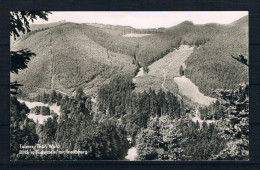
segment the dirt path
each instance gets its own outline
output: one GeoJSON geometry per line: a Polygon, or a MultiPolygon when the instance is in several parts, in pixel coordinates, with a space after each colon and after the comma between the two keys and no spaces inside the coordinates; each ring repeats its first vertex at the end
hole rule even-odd
{"type": "Polygon", "coordinates": [[[132,161],[136,160],[137,154],[137,149],[135,147],[131,147],[128,151],[127,156],[125,158],[131,161],[132,161]]]}
{"type": "Polygon", "coordinates": [[[68,95],[68,94],[59,90],[55,90],[55,91],[60,93],[64,95],[68,95]]]}

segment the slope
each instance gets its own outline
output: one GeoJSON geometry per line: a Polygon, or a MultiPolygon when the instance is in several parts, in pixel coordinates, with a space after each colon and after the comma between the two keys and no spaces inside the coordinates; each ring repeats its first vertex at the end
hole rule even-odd
{"type": "Polygon", "coordinates": [[[27,48],[36,53],[36,57],[32,58],[28,65],[27,69],[23,70],[17,75],[11,75],[11,80],[16,80],[24,84],[24,88],[21,89],[27,92],[32,92],[37,91],[38,88],[49,89],[56,89],[69,92],[73,91],[75,87],[89,82],[98,76],[105,79],[109,78],[116,72],[131,73],[134,69],[134,65],[131,64],[132,60],[129,56],[112,52],[94,42],[85,35],[79,24],[69,23],[38,32],[21,41],[20,43],[10,48],[14,50],[27,48]]]}
{"type": "Polygon", "coordinates": [[[226,26],[219,34],[210,41],[200,48],[194,51],[188,59],[186,63],[187,67],[185,71],[185,75],[195,83],[203,93],[209,95],[213,96],[212,91],[217,88],[230,89],[235,89],[239,84],[248,82],[248,67],[240,62],[236,60],[231,57],[232,55],[237,56],[241,54],[247,58],[248,58],[248,20],[247,16],[231,24],[226,26]]]}
{"type": "MultiPolygon", "coordinates": [[[[242,54],[247,57],[248,28],[247,24],[248,22],[247,18],[243,18],[229,25],[210,24],[200,25],[194,25],[192,22],[186,21],[176,26],[165,29],[136,29],[131,27],[96,24],[86,24],[64,23],[52,27],[44,26],[37,26],[40,28],[49,28],[47,29],[41,29],[12,45],[11,49],[18,49],[27,48],[38,54],[30,62],[27,69],[22,71],[18,76],[12,75],[12,80],[16,79],[28,86],[28,91],[34,91],[38,88],[49,89],[55,89],[71,93],[77,86],[82,85],[89,91],[96,89],[98,85],[104,82],[116,73],[125,74],[129,73],[133,74],[135,67],[132,63],[139,63],[145,70],[148,66],[172,52],[176,50],[182,45],[188,45],[197,47],[188,59],[186,63],[187,67],[185,71],[185,76],[198,86],[201,92],[210,95],[211,89],[222,88],[234,88],[238,83],[242,83],[248,81],[247,76],[248,70],[243,64],[233,59],[230,55],[235,55],[242,54]],[[121,35],[130,32],[138,33],[153,33],[152,35],[141,37],[125,37],[121,35]]],[[[163,85],[169,87],[170,82],[163,85]]]]}
{"type": "Polygon", "coordinates": [[[179,71],[180,67],[193,51],[193,48],[186,45],[182,45],[179,49],[172,52],[168,54],[164,57],[155,62],[148,67],[149,68],[149,72],[140,76],[136,76],[134,79],[134,83],[136,84],[135,92],[141,92],[145,90],[148,91],[150,87],[151,88],[157,91],[158,91],[162,88],[163,90],[168,91],[168,90],[174,93],[178,93],[178,89],[177,85],[172,78],[180,76],[179,71]]]}

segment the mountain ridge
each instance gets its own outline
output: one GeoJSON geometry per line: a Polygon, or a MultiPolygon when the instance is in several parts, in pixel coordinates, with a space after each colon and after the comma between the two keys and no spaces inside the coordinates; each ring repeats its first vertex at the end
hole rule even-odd
{"type": "MultiPolygon", "coordinates": [[[[195,25],[189,21],[185,21],[173,27],[161,29],[156,33],[155,31],[160,29],[137,29],[126,26],[117,26],[105,25],[103,29],[96,26],[85,24],[79,24],[70,22],[60,23],[52,23],[51,26],[44,25],[36,27],[32,25],[32,29],[35,33],[29,33],[28,36],[22,37],[16,43],[11,45],[12,50],[27,48],[36,53],[36,57],[32,58],[28,65],[28,69],[20,71],[19,75],[11,75],[11,80],[16,80],[27,85],[27,92],[34,91],[38,88],[44,88],[48,89],[51,87],[50,83],[52,78],[55,86],[58,90],[72,91],[79,84],[87,85],[91,81],[96,78],[101,77],[98,84],[102,84],[102,81],[108,80],[115,74],[129,74],[134,76],[136,68],[135,64],[139,63],[142,67],[146,67],[176,49],[182,44],[199,47],[191,56],[187,62],[187,76],[200,87],[204,87],[203,83],[197,80],[198,76],[191,75],[191,71],[198,75],[203,74],[210,77],[203,69],[194,69],[196,62],[192,61],[197,56],[205,56],[198,59],[200,63],[211,63],[216,59],[212,57],[207,57],[209,52],[205,51],[204,46],[208,46],[209,50],[214,51],[214,46],[209,44],[218,44],[222,41],[234,47],[221,47],[228,49],[221,55],[225,55],[224,64],[228,59],[229,63],[238,62],[232,60],[227,56],[236,55],[235,51],[239,48],[243,50],[238,50],[246,56],[248,56],[246,49],[248,49],[245,37],[248,33],[247,22],[249,17],[244,17],[232,23],[227,25],[210,23],[201,25],[195,25]],[[154,34],[148,36],[135,38],[127,37],[122,37],[123,33],[132,33],[130,31],[140,33],[143,31],[154,31],[154,34]],[[240,39],[244,41],[240,43],[236,42],[232,45],[233,39],[236,41],[240,39]],[[53,72],[50,66],[53,62],[56,63],[53,72]],[[227,36],[231,36],[230,40],[226,40],[227,36]],[[238,39],[233,37],[238,35],[238,39]],[[52,73],[55,77],[51,78],[52,73]]],[[[235,85],[218,85],[219,87],[234,88],[235,85]]],[[[241,70],[239,63],[236,63],[235,69],[241,70]]],[[[216,87],[212,87],[203,92],[207,93],[216,87]]],[[[240,79],[233,84],[241,83],[240,79]]],[[[213,82],[220,80],[216,77],[213,82]]],[[[242,71],[247,72],[245,67],[242,71]]],[[[244,76],[243,81],[246,80],[246,76],[244,76]]],[[[220,74],[213,72],[218,76],[220,74]]],[[[241,75],[241,71],[237,73],[241,75]]],[[[214,55],[219,55],[215,52],[214,55]]]]}

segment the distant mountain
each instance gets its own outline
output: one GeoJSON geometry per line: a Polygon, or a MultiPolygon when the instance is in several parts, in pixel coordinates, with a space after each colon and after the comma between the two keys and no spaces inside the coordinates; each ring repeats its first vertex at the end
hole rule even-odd
{"type": "Polygon", "coordinates": [[[88,25],[100,28],[104,31],[110,34],[115,35],[123,35],[129,33],[149,34],[155,34],[164,32],[167,29],[165,28],[161,28],[155,29],[157,28],[145,29],[137,29],[130,26],[111,25],[102,24],[94,23],[90,23],[85,25],[88,25]]]}
{"type": "Polygon", "coordinates": [[[40,29],[50,28],[63,24],[67,23],[63,21],[59,21],[61,22],[56,22],[45,24],[31,24],[30,27],[31,31],[39,30],[40,29]]]}
{"type": "Polygon", "coordinates": [[[238,84],[248,81],[248,68],[232,58],[231,55],[242,54],[248,58],[248,18],[244,17],[239,20],[227,25],[214,24],[196,25],[189,21],[186,21],[176,26],[168,28],[150,29],[137,29],[127,26],[118,26],[98,24],[80,24],[65,22],[37,25],[32,25],[32,32],[22,36],[20,39],[11,44],[11,50],[17,50],[26,48],[36,53],[36,55],[29,63],[27,69],[20,71],[18,75],[11,75],[11,80],[16,80],[25,85],[21,88],[25,93],[36,92],[39,88],[45,90],[56,89],[71,94],[77,86],[81,85],[85,87],[89,93],[94,93],[101,84],[108,81],[116,74],[130,74],[134,76],[136,68],[135,63],[140,63],[144,68],[169,53],[183,44],[200,47],[193,52],[186,62],[187,67],[185,73],[203,92],[209,94],[211,89],[220,88],[233,88],[238,84]],[[130,33],[152,34],[151,35],[137,38],[121,36],[130,33]]]}

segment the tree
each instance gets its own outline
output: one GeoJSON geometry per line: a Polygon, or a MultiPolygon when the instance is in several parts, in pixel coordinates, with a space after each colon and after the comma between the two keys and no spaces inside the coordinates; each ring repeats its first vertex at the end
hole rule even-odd
{"type": "Polygon", "coordinates": [[[85,95],[85,94],[82,87],[80,85],[76,90],[76,94],[75,99],[78,101],[83,99],[85,95]]]}
{"type": "Polygon", "coordinates": [[[182,77],[184,74],[184,70],[182,65],[181,64],[179,71],[179,73],[182,77]]]}
{"type": "Polygon", "coordinates": [[[224,104],[225,117],[220,118],[226,122],[231,122],[229,123],[225,123],[221,126],[222,132],[221,137],[227,139],[227,143],[225,148],[219,152],[212,156],[212,159],[223,160],[249,160],[249,92],[248,94],[249,85],[247,84],[245,85],[241,85],[235,90],[216,90],[216,93],[220,100],[220,106],[224,104]],[[230,98],[226,96],[231,96],[230,98]]]}
{"type": "Polygon", "coordinates": [[[46,106],[42,106],[40,111],[41,115],[50,115],[50,109],[47,105],[47,108],[46,106]]]}
{"type": "Polygon", "coordinates": [[[11,154],[11,160],[15,160],[19,159],[19,155],[20,145],[31,145],[31,146],[35,145],[38,141],[38,136],[36,133],[36,123],[26,117],[26,114],[28,114],[30,110],[29,109],[24,103],[20,103],[15,96],[11,96],[10,101],[10,107],[11,105],[10,112],[10,147],[11,151],[10,156],[11,154]]]}
{"type": "Polygon", "coordinates": [[[143,71],[146,73],[150,72],[149,71],[149,69],[147,65],[144,65],[143,67],[143,71]]]}
{"type": "Polygon", "coordinates": [[[10,32],[10,36],[14,36],[14,39],[16,39],[16,37],[19,37],[21,32],[24,34],[31,31],[30,28],[29,21],[34,22],[37,18],[38,17],[44,20],[48,21],[47,15],[52,13],[48,11],[11,11],[10,14],[10,21],[11,25],[10,32]]]}
{"type": "Polygon", "coordinates": [[[182,157],[182,153],[183,151],[181,147],[182,141],[181,142],[182,134],[176,125],[169,126],[169,124],[173,124],[170,119],[166,117],[162,119],[157,118],[159,117],[155,117],[150,119],[148,126],[146,129],[141,129],[141,131],[137,136],[137,150],[139,158],[139,159],[144,160],[180,160],[182,157]]]}
{"type": "Polygon", "coordinates": [[[13,51],[10,52],[11,58],[11,72],[17,74],[18,74],[18,71],[23,69],[27,68],[27,65],[30,60],[30,57],[37,55],[29,50],[25,49],[22,50],[16,51],[15,52],[13,51]]]}
{"type": "Polygon", "coordinates": [[[56,103],[57,101],[57,94],[55,90],[52,90],[51,94],[50,95],[50,103],[56,103]]]}
{"type": "Polygon", "coordinates": [[[57,128],[58,123],[57,122],[57,116],[52,117],[54,118],[48,118],[43,125],[39,125],[42,126],[41,131],[38,133],[40,134],[39,137],[39,143],[46,144],[50,144],[54,142],[55,142],[55,135],[57,128]]]}
{"type": "Polygon", "coordinates": [[[59,93],[58,92],[57,99],[57,104],[59,107],[61,100],[62,102],[62,98],[63,98],[61,94],[59,93]]]}

